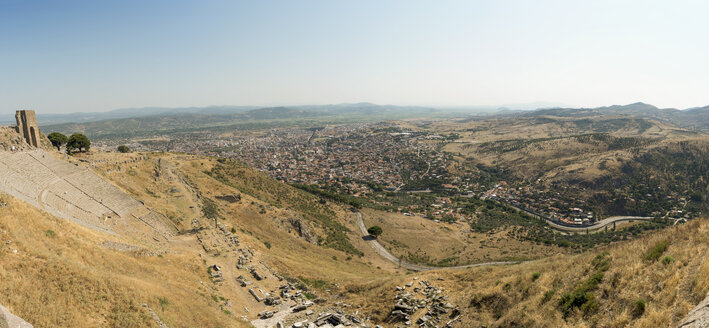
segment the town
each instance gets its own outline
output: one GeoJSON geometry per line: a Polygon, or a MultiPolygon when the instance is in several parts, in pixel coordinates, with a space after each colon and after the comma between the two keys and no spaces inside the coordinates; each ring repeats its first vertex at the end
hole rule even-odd
{"type": "MultiPolygon", "coordinates": [[[[301,127],[237,131],[219,134],[206,131],[160,135],[137,140],[102,140],[98,145],[105,150],[111,150],[125,142],[131,149],[147,151],[171,151],[235,159],[260,170],[280,181],[341,200],[348,200],[351,204],[424,217],[432,220],[449,222],[475,220],[476,213],[465,209],[465,201],[471,197],[499,201],[530,214],[566,225],[588,226],[601,219],[619,213],[596,213],[597,209],[584,198],[585,189],[574,185],[560,185],[539,180],[530,182],[498,174],[488,174],[499,170],[481,165],[473,168],[456,163],[453,154],[444,151],[442,147],[456,138],[455,134],[441,135],[422,129],[404,129],[392,122],[329,125],[309,128],[301,127]],[[459,167],[455,174],[448,171],[451,166],[459,167]]],[[[691,213],[684,210],[686,199],[675,193],[666,196],[661,210],[641,214],[645,216],[689,218],[691,213]]]]}

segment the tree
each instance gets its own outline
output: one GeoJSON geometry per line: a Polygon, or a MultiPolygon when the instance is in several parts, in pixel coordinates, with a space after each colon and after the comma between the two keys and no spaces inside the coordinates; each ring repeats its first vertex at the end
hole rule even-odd
{"type": "Polygon", "coordinates": [[[51,132],[47,137],[50,141],[54,147],[56,147],[58,151],[60,150],[61,146],[67,143],[68,142],[68,138],[63,134],[58,132],[51,132]]]}
{"type": "Polygon", "coordinates": [[[90,148],[90,140],[84,135],[79,133],[75,133],[70,136],[66,145],[67,152],[71,152],[72,150],[76,149],[80,151],[88,151],[90,148]]]}
{"type": "Polygon", "coordinates": [[[126,153],[130,152],[130,148],[125,145],[119,145],[117,148],[117,150],[121,153],[126,153]]]}
{"type": "Polygon", "coordinates": [[[367,232],[371,235],[375,237],[375,238],[379,236],[383,233],[383,229],[381,227],[377,226],[373,226],[369,228],[368,227],[367,232]]]}

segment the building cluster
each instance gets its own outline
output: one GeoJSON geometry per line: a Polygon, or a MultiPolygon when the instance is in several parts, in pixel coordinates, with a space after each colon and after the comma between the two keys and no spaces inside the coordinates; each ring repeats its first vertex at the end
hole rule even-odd
{"type": "Polygon", "coordinates": [[[569,199],[569,195],[561,195],[561,193],[549,191],[546,187],[540,184],[527,185],[522,187],[510,187],[506,181],[501,181],[492,188],[486,191],[482,197],[502,201],[519,209],[527,212],[531,214],[562,223],[574,225],[587,225],[597,221],[593,212],[581,207],[586,201],[579,199],[569,199]]]}

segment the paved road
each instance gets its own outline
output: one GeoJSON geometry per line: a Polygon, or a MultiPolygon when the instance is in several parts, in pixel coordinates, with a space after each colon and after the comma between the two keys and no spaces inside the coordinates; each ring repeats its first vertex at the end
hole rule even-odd
{"type": "MultiPolygon", "coordinates": [[[[505,265],[521,263],[521,261],[509,261],[487,262],[460,266],[448,267],[434,267],[407,263],[391,254],[375,239],[368,240],[368,241],[379,255],[389,261],[406,269],[414,271],[422,271],[442,269],[463,269],[475,267],[498,265],[505,265]]],[[[361,213],[357,212],[356,214],[359,228],[364,237],[369,235],[363,221],[361,213]]]]}
{"type": "Polygon", "coordinates": [[[538,215],[513,205],[507,202],[503,202],[517,210],[525,213],[530,215],[534,217],[543,219],[553,228],[559,230],[571,232],[581,232],[592,231],[600,229],[608,225],[616,222],[641,220],[645,221],[653,219],[652,217],[626,216],[617,216],[609,217],[598,222],[590,226],[580,227],[572,227],[558,224],[551,220],[545,217],[541,217],[538,215]]]}
{"type": "Polygon", "coordinates": [[[600,229],[610,224],[617,222],[627,221],[646,220],[651,220],[652,217],[623,216],[616,216],[612,217],[609,217],[600,221],[593,225],[585,227],[570,227],[557,224],[552,221],[545,219],[550,226],[556,229],[561,230],[573,232],[585,232],[586,230],[591,231],[600,229]]]}

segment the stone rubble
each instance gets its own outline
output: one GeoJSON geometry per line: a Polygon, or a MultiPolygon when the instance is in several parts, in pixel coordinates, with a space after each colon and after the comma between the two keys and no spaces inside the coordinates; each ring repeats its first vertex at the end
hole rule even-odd
{"type": "MultiPolygon", "coordinates": [[[[397,286],[396,289],[399,293],[395,297],[396,302],[390,314],[385,321],[389,323],[403,322],[407,326],[412,325],[412,315],[420,309],[426,309],[426,313],[417,319],[415,323],[418,327],[450,327],[460,319],[460,310],[447,301],[448,297],[443,295],[444,289],[433,286],[426,280],[420,280],[418,286],[414,287],[414,281],[410,282],[402,286],[397,286]],[[411,292],[407,291],[409,288],[411,292]]],[[[418,276],[413,279],[418,281],[418,276]]]]}

